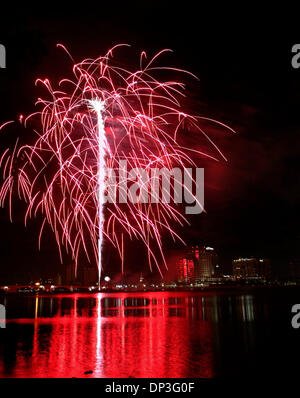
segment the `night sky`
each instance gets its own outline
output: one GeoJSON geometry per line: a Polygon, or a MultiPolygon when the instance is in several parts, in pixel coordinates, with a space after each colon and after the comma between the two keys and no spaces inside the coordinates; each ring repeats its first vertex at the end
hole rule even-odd
{"type": "MultiPolygon", "coordinates": [[[[220,256],[220,263],[229,271],[232,258],[236,256],[262,256],[271,258],[275,274],[283,275],[291,258],[300,257],[299,248],[300,233],[299,226],[300,194],[299,186],[300,124],[300,70],[291,69],[291,46],[300,41],[291,13],[273,10],[271,18],[258,9],[221,10],[217,6],[212,10],[205,10],[200,3],[185,2],[180,5],[150,2],[142,5],[137,2],[107,2],[104,7],[100,1],[93,5],[89,2],[80,8],[51,4],[45,9],[31,7],[29,3],[14,10],[7,9],[1,13],[0,42],[7,48],[7,69],[0,69],[0,124],[33,111],[35,99],[43,93],[33,85],[36,77],[48,77],[57,81],[69,73],[70,63],[64,52],[56,47],[56,42],[65,44],[76,60],[101,55],[115,43],[128,43],[132,45],[127,63],[134,64],[141,50],[145,50],[152,55],[163,48],[170,48],[175,52],[165,58],[167,64],[189,70],[200,78],[199,82],[187,79],[188,102],[192,111],[225,122],[237,132],[232,134],[210,125],[205,126],[228,159],[228,162],[205,163],[205,213],[191,219],[192,226],[183,230],[182,235],[188,244],[207,244],[215,247],[220,256]]],[[[62,271],[54,241],[50,234],[46,236],[40,252],[37,247],[37,223],[32,222],[26,230],[22,222],[22,205],[16,203],[14,224],[9,223],[8,208],[0,209],[0,281],[29,279],[62,271]]],[[[142,251],[137,262],[134,247],[128,247],[127,272],[142,272],[144,266],[142,251]]],[[[21,132],[10,129],[9,133],[1,131],[0,151],[13,144],[21,132]]],[[[107,264],[119,273],[119,264],[115,263],[113,253],[108,253],[107,264]]],[[[166,238],[166,249],[171,252],[181,246],[172,245],[166,238]]],[[[72,260],[65,255],[65,265],[72,260]]],[[[29,141],[31,131],[26,131],[29,141]]]]}

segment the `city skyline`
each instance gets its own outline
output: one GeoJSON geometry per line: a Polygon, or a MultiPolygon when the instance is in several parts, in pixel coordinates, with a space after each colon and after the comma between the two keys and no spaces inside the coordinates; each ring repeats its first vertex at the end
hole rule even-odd
{"type": "MultiPolygon", "coordinates": [[[[130,285],[140,288],[163,287],[165,283],[170,285],[179,283],[178,287],[186,285],[195,286],[220,284],[230,282],[246,280],[254,282],[261,280],[262,282],[287,281],[299,282],[300,278],[300,259],[296,258],[291,258],[284,275],[278,275],[272,266],[271,258],[263,258],[251,256],[247,257],[241,256],[232,259],[230,269],[224,267],[215,249],[210,246],[200,245],[186,247],[173,258],[173,269],[169,269],[163,277],[147,270],[134,273],[129,270],[122,273],[114,273],[109,270],[104,274],[100,284],[104,286],[130,285]],[[159,283],[159,287],[154,285],[159,283]]],[[[32,276],[25,280],[21,280],[17,275],[14,280],[0,280],[0,284],[5,285],[9,282],[21,285],[24,283],[34,285],[37,281],[44,285],[84,286],[89,287],[98,286],[98,276],[97,267],[89,264],[76,266],[75,262],[71,262],[61,267],[61,271],[51,275],[46,274],[35,277],[32,276]]]]}
{"type": "MultiPolygon", "coordinates": [[[[230,269],[232,258],[240,256],[270,257],[277,274],[284,274],[292,258],[299,257],[299,205],[297,184],[298,162],[298,147],[297,88],[299,84],[299,74],[290,68],[288,36],[267,44],[271,47],[267,53],[264,47],[266,43],[256,40],[243,29],[243,47],[252,48],[251,43],[255,40],[255,58],[240,52],[240,41],[231,41],[227,26],[218,52],[214,50],[213,37],[204,35],[207,39],[198,43],[199,32],[203,27],[184,22],[191,33],[177,32],[170,18],[157,21],[157,29],[152,33],[141,27],[141,36],[136,38],[134,26],[128,31],[126,26],[124,40],[135,45],[136,49],[147,49],[153,53],[163,45],[174,50],[174,66],[185,66],[199,77],[200,81],[187,84],[187,100],[191,107],[231,125],[238,134],[231,136],[221,134],[217,128],[209,129],[228,158],[228,162],[211,163],[203,162],[205,173],[205,213],[192,218],[190,227],[183,231],[184,239],[189,246],[200,243],[217,247],[224,268],[230,269]],[[272,51],[282,55],[270,69],[268,55],[272,51]],[[172,34],[164,35],[167,27],[172,34]],[[283,77],[278,83],[278,76],[283,77]]],[[[30,17],[16,29],[3,23],[3,42],[7,50],[7,68],[0,70],[0,84],[6,99],[0,110],[1,123],[9,119],[15,119],[17,111],[25,114],[33,106],[29,99],[40,92],[33,83],[37,76],[48,74],[56,78],[61,76],[53,70],[65,70],[66,64],[58,55],[56,42],[65,42],[76,57],[98,55],[119,37],[118,32],[124,32],[123,9],[118,9],[116,17],[121,23],[112,36],[105,39],[97,30],[97,26],[89,23],[73,10],[63,25],[58,24],[55,34],[52,28],[53,15],[40,14],[31,28],[30,21],[35,18],[30,17]],[[95,40],[87,42],[79,36],[77,25],[95,40]],[[18,62],[23,56],[27,63],[18,62]]],[[[28,270],[38,276],[40,263],[49,273],[52,266],[57,273],[61,267],[55,248],[55,242],[48,230],[39,252],[37,242],[38,228],[35,222],[23,228],[22,205],[17,203],[14,212],[15,223],[11,226],[7,212],[0,208],[0,219],[3,226],[0,241],[0,249],[5,266],[3,272],[5,278],[11,272],[25,278],[28,270]],[[17,241],[19,250],[15,250],[17,241]]],[[[139,245],[128,244],[129,258],[124,268],[138,274],[147,262],[139,245]],[[136,261],[136,250],[139,254],[139,262],[136,261]]],[[[122,267],[107,245],[104,261],[106,268],[110,263],[116,274],[122,267]]],[[[13,131],[8,135],[3,135],[0,151],[8,145],[13,146],[19,131],[13,131]]],[[[164,238],[164,247],[170,252],[182,249],[169,240],[164,238]]],[[[22,9],[13,12],[15,20],[22,20],[22,9]]],[[[71,261],[63,252],[63,267],[71,261]]],[[[189,143],[195,145],[194,137],[188,137],[189,143]]],[[[104,17],[98,16],[106,27],[107,23],[104,17]]],[[[149,24],[153,18],[144,13],[149,24]]],[[[145,6],[139,4],[138,8],[142,13],[145,6]]],[[[133,55],[127,61],[135,62],[133,55]]],[[[131,14],[127,17],[134,22],[131,14]]]]}

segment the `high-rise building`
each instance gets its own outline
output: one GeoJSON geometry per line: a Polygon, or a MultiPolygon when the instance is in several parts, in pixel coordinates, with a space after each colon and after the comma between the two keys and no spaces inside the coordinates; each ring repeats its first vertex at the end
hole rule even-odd
{"type": "Polygon", "coordinates": [[[187,248],[186,255],[180,258],[177,263],[177,279],[179,282],[190,283],[201,283],[208,280],[212,278],[220,277],[220,268],[218,264],[218,256],[213,248],[208,246],[192,246],[187,248]]]}
{"type": "Polygon", "coordinates": [[[178,259],[177,266],[177,281],[181,283],[192,283],[194,280],[194,262],[193,258],[185,257],[178,259]]]}
{"type": "Polygon", "coordinates": [[[257,263],[256,274],[258,276],[267,279],[271,279],[271,266],[270,259],[266,258],[259,258],[257,263]]]}
{"type": "Polygon", "coordinates": [[[253,277],[255,276],[255,272],[257,260],[256,258],[237,258],[239,259],[235,259],[232,261],[233,271],[233,275],[237,277],[241,277],[245,278],[249,277],[253,277]]]}
{"type": "Polygon", "coordinates": [[[233,260],[232,264],[233,268],[233,275],[237,277],[245,278],[258,277],[268,279],[270,279],[271,275],[271,268],[269,259],[260,259],[251,257],[249,258],[240,258],[233,260]]]}
{"type": "Polygon", "coordinates": [[[195,246],[191,248],[193,256],[195,265],[195,282],[201,282],[206,280],[217,276],[218,266],[218,256],[213,248],[208,246],[195,246]]]}

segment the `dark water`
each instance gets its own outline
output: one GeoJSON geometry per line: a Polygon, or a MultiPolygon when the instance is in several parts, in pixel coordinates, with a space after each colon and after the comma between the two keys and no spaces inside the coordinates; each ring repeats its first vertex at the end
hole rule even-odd
{"type": "Polygon", "coordinates": [[[6,328],[0,330],[0,377],[177,377],[254,376],[268,374],[280,374],[294,371],[294,358],[300,358],[300,330],[291,328],[291,306],[300,301],[300,290],[296,288],[277,288],[236,292],[175,293],[171,292],[61,295],[32,297],[14,295],[0,296],[0,303],[5,304],[8,318],[6,328]],[[84,375],[91,370],[92,374],[84,375]]]}

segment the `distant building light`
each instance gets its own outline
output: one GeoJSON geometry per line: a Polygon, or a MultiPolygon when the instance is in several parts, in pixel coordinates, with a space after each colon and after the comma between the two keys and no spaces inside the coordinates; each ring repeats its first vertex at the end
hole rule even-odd
{"type": "Polygon", "coordinates": [[[252,258],[240,258],[233,260],[234,262],[247,261],[253,261],[254,260],[253,256],[252,258]]]}

